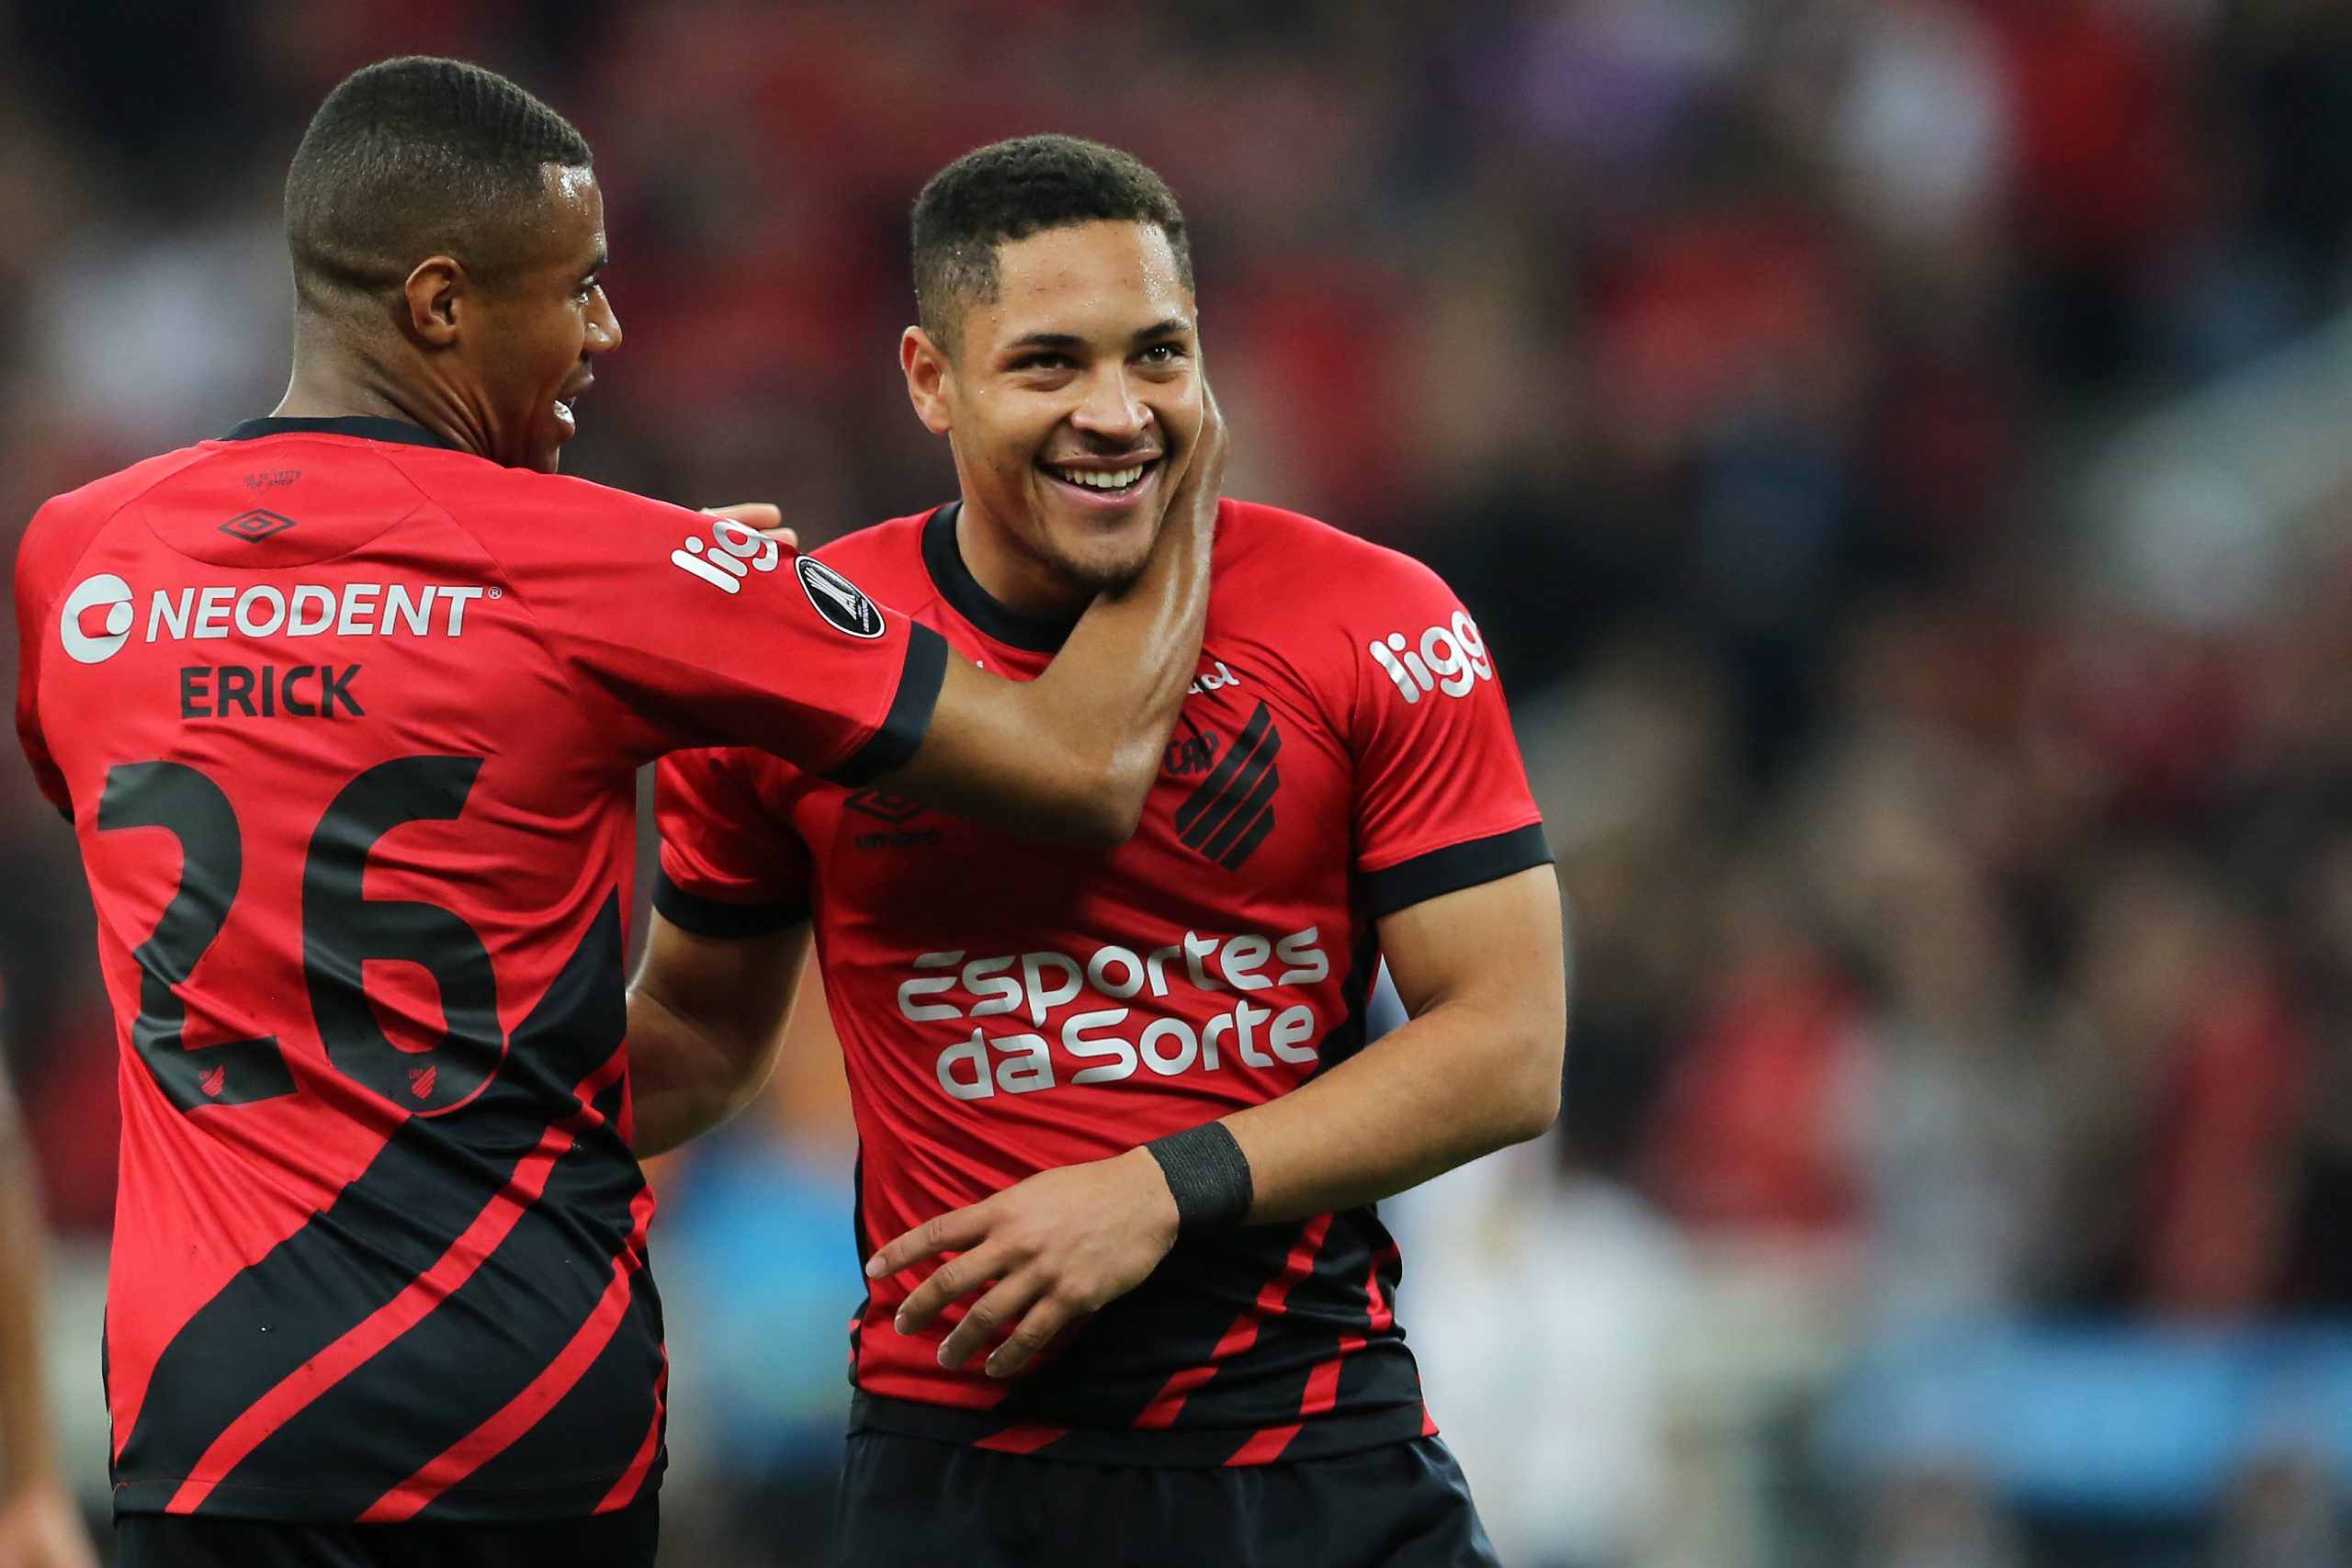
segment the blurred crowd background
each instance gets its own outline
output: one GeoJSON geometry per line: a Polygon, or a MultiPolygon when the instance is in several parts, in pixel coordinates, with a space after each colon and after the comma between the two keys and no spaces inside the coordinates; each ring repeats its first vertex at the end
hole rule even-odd
{"type": "MultiPolygon", "coordinates": [[[[320,0],[0,5],[0,537],[50,493],[268,409],[288,368],[278,183],[310,108],[350,68],[398,51],[453,52],[509,71],[577,120],[598,153],[627,344],[585,406],[571,470],[691,504],[775,498],[813,540],[947,498],[951,470],[906,408],[892,348],[910,314],[904,214],[930,171],[982,141],[1058,129],[1125,145],[1170,178],[1193,222],[1207,355],[1237,435],[1231,492],[1297,507],[1429,559],[1463,592],[1499,657],[1571,901],[1577,977],[1566,1114],[1558,1132],[1393,1204],[1430,1398],[1517,1568],[2334,1568],[2352,1556],[2352,6],[2330,0],[320,0]]],[[[859,1289],[846,1229],[850,1149],[837,1066],[803,1049],[744,1122],[664,1168],[659,1232],[676,1367],[672,1559],[718,1568],[818,1564],[845,1393],[840,1330],[859,1289]]],[[[60,1385],[99,1498],[96,1309],[112,1197],[114,1061],[71,843],[13,760],[0,765],[0,960],[8,1040],[67,1250],[56,1322],[60,1385]]]]}

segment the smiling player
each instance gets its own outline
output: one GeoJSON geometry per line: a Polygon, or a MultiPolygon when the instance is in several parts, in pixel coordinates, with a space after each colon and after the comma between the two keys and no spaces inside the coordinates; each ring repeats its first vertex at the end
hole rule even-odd
{"type": "Polygon", "coordinates": [[[106,1338],[120,1564],[628,1565],[651,1562],[664,1422],[660,1306],[644,1265],[653,1200],[630,1153],[622,974],[638,766],[677,745],[757,744],[850,785],[874,784],[1058,837],[1114,843],[1133,827],[1196,657],[1216,454],[1186,442],[1159,459],[1171,523],[1146,573],[1094,607],[1046,678],[1026,685],[982,674],[837,571],[732,523],[554,475],[579,398],[622,335],[604,289],[603,203],[585,143],[555,112],[497,75],[456,62],[411,58],[362,70],[329,95],[292,160],[286,204],[298,299],[294,379],[277,413],[51,501],[28,528],[17,565],[22,743],[44,794],[72,819],[98,914],[100,960],[120,1033],[124,1150],[106,1338]]]}
{"type": "MultiPolygon", "coordinates": [[[[1202,663],[1136,839],[1114,851],[1049,858],[876,789],[847,789],[746,750],[678,754],[662,767],[662,873],[648,957],[630,1001],[640,1149],[664,1148],[717,1122],[764,1077],[812,924],[861,1133],[859,1247],[876,1257],[852,1337],[855,1402],[835,1560],[853,1568],[949,1561],[994,1568],[1085,1563],[1399,1567],[1492,1562],[1458,1469],[1437,1438],[1391,1304],[1401,1268],[1375,1201],[1549,1124],[1559,1098],[1565,986],[1556,885],[1492,665],[1471,617],[1426,568],[1293,513],[1224,503],[1202,663]],[[1367,1046],[1365,998],[1384,953],[1412,1018],[1367,1046]]],[[[913,248],[920,319],[900,354],[914,408],[954,453],[960,501],[851,536],[822,552],[993,669],[1041,671],[1092,594],[1136,573],[1165,523],[1172,473],[1206,408],[1188,243],[1173,197],[1135,159],[1092,143],[1043,136],[978,150],[936,175],[915,206],[913,248]]]]}

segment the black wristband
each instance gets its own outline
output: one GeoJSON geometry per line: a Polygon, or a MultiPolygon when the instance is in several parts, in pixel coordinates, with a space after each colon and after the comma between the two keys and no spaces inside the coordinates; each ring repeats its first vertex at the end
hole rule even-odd
{"type": "Polygon", "coordinates": [[[1231,1133],[1220,1122],[1212,1122],[1148,1142],[1144,1146],[1159,1164],[1178,1208],[1181,1231],[1238,1224],[1249,1214],[1254,1201],[1254,1182],[1249,1161],[1231,1133]]]}

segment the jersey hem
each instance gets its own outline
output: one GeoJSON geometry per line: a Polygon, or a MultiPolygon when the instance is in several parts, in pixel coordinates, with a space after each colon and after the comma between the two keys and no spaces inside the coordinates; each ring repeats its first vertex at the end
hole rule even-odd
{"type": "Polygon", "coordinates": [[[657,870],[651,899],[654,908],[673,925],[698,936],[726,939],[741,939],[771,934],[809,919],[813,908],[808,897],[754,903],[736,903],[705,897],[680,886],[666,870],[657,870]]]}
{"type": "Polygon", "coordinates": [[[1374,918],[1382,917],[1426,900],[1555,862],[1541,821],[1520,828],[1431,851],[1385,869],[1362,874],[1374,918]]]}
{"type": "MultiPolygon", "coordinates": [[[[327,1524],[354,1522],[394,1489],[395,1483],[379,1483],[362,1486],[279,1487],[224,1481],[212,1485],[200,1507],[174,1509],[169,1503],[187,1483],[186,1477],[145,1477],[114,1483],[111,1506],[115,1517],[155,1516],[238,1518],[281,1523],[327,1524]]],[[[545,1483],[477,1488],[469,1485],[435,1497],[418,1517],[425,1523],[500,1524],[580,1517],[613,1511],[656,1496],[662,1482],[658,1465],[620,1506],[605,1507],[615,1488],[632,1472],[629,1465],[607,1472],[545,1483]]]]}
{"type": "Polygon", "coordinates": [[[949,649],[944,636],[919,622],[911,622],[906,657],[898,688],[881,725],[849,758],[825,775],[829,782],[853,789],[901,766],[913,756],[928,731],[944,682],[949,649]]]}
{"type": "Polygon", "coordinates": [[[1271,1424],[1267,1428],[1058,1428],[1036,1420],[1012,1421],[1001,1415],[872,1394],[861,1390],[854,1395],[849,1431],[898,1435],[1019,1453],[1025,1457],[1091,1463],[1189,1468],[1243,1466],[1329,1458],[1420,1438],[1430,1431],[1426,1410],[1419,1402],[1361,1413],[1271,1424]],[[1264,1439],[1287,1428],[1294,1433],[1277,1446],[1264,1439]]]}

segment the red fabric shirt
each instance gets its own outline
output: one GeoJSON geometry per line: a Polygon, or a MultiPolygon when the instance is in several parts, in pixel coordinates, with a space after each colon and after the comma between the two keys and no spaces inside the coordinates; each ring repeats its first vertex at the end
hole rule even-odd
{"type": "Polygon", "coordinates": [[[107,1334],[117,1508],[281,1518],[472,1520],[560,1517],[626,1506],[656,1483],[662,1461],[661,1314],[643,1249],[653,1202],[628,1148],[622,966],[636,767],[673,746],[752,740],[853,779],[904,760],[926,725],[946,654],[939,639],[737,525],[579,481],[502,468],[391,420],[262,421],[54,499],[35,517],[17,558],[21,739],[44,793],[72,818],[96,907],[101,964],[118,1023],[124,1136],[107,1334]]]}
{"type": "MultiPolygon", "coordinates": [[[[661,768],[662,870],[656,907],[683,928],[718,936],[775,930],[814,913],[817,943],[846,1062],[862,1146],[858,1247],[869,1250],[933,1215],[977,1201],[1041,1169],[1101,1157],[1283,1094],[1361,1048],[1380,915],[1549,861],[1500,690],[1474,624],[1442,583],[1418,563],[1294,513],[1227,501],[1222,512],[1204,655],[1138,834],[1114,852],[1031,846],[870,790],[847,790],[745,750],[679,753],[661,768]]],[[[1429,1431],[1417,1374],[1390,1306],[1400,1269],[1396,1247],[1368,1207],[1305,1222],[1185,1236],[1148,1280],[1057,1344],[1035,1370],[1009,1384],[935,1364],[936,1338],[903,1338],[890,1324],[915,1275],[875,1284],[852,1330],[860,1424],[999,1447],[1128,1462],[1230,1463],[1343,1451],[1429,1431]]],[[[1039,672],[1068,627],[1011,612],[978,589],[956,549],[954,507],[854,534],[822,552],[991,670],[1023,679],[1039,672]]]]}

